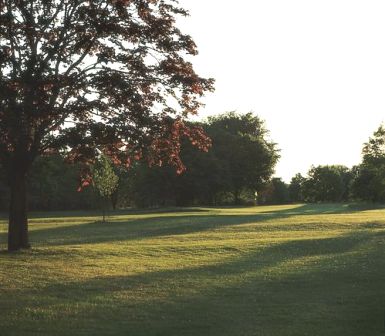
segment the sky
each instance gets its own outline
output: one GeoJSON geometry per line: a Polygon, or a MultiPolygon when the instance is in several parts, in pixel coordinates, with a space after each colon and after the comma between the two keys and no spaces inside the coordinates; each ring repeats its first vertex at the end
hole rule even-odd
{"type": "Polygon", "coordinates": [[[316,0],[180,0],[180,5],[190,11],[190,17],[179,20],[178,26],[193,37],[198,46],[199,54],[192,61],[199,75],[216,78],[216,91],[202,99],[206,106],[200,110],[200,117],[236,110],[241,113],[251,111],[263,119],[272,139],[281,150],[281,158],[276,168],[276,176],[281,177],[287,182],[298,172],[305,175],[311,165],[342,164],[350,167],[360,162],[362,146],[385,119],[385,1],[381,0],[316,0]]]}

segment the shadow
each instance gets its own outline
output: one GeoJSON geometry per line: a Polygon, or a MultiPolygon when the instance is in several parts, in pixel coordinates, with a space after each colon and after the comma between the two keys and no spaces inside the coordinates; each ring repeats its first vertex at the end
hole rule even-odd
{"type": "MultiPolygon", "coordinates": [[[[291,206],[287,209],[276,209],[260,211],[260,207],[246,208],[248,214],[232,214],[218,212],[214,209],[194,208],[185,208],[173,212],[169,215],[169,210],[162,212],[155,211],[133,212],[116,212],[112,217],[112,221],[104,224],[100,221],[79,222],[79,217],[74,219],[75,223],[59,221],[58,225],[46,228],[31,230],[30,239],[33,245],[63,245],[104,243],[108,242],[138,240],[171,236],[193,234],[201,232],[211,231],[226,227],[235,227],[248,224],[255,224],[259,232],[277,229],[284,231],[298,228],[306,230],[306,224],[296,225],[282,225],[273,223],[274,220],[288,218],[294,216],[321,215],[354,213],[360,210],[352,210],[348,204],[307,204],[298,206],[291,206]],[[138,219],[119,218],[120,215],[135,215],[137,214],[150,215],[149,217],[138,219]]],[[[364,223],[361,228],[383,228],[383,223],[364,223]]],[[[5,241],[7,232],[3,232],[0,236],[0,241],[5,241]]],[[[42,222],[51,221],[51,218],[45,218],[42,222]]],[[[34,227],[33,221],[30,226],[34,227]]],[[[87,221],[87,216],[83,219],[87,221]]]]}
{"type": "Polygon", "coordinates": [[[292,215],[310,215],[333,214],[343,214],[360,212],[370,210],[380,210],[385,209],[385,206],[380,204],[358,203],[319,203],[315,204],[303,204],[297,207],[281,210],[263,211],[259,213],[276,213],[292,215]]]}
{"type": "Polygon", "coordinates": [[[32,242],[45,245],[61,245],[101,243],[117,241],[143,240],[143,239],[192,234],[222,228],[228,226],[240,225],[257,222],[262,220],[266,217],[262,215],[248,215],[242,216],[238,215],[201,215],[197,216],[191,215],[183,216],[158,216],[142,219],[136,219],[103,223],[99,221],[76,225],[62,226],[31,231],[30,236],[32,242]]]}
{"type": "MultiPolygon", "coordinates": [[[[210,209],[206,208],[187,207],[169,207],[165,208],[155,208],[147,209],[128,208],[126,209],[110,210],[106,213],[112,216],[133,215],[152,214],[173,213],[190,212],[195,213],[206,212],[210,209]]],[[[29,219],[45,219],[58,218],[77,218],[98,217],[102,216],[102,212],[95,210],[64,210],[62,211],[31,211],[27,214],[29,219]]],[[[8,214],[3,212],[4,213],[0,213],[0,220],[4,221],[8,220],[8,214]]]]}
{"type": "MultiPolygon", "coordinates": [[[[58,335],[65,335],[71,325],[71,335],[133,335],[137,336],[168,335],[313,335],[381,335],[383,328],[383,300],[385,292],[383,247],[385,232],[358,231],[333,238],[296,240],[259,248],[245,254],[241,253],[228,260],[219,263],[194,267],[155,271],[137,275],[119,276],[100,276],[89,280],[43,285],[39,288],[22,290],[17,293],[20,300],[17,305],[50,311],[50,318],[55,320],[54,326],[47,320],[37,319],[38,325],[33,323],[37,316],[27,317],[30,329],[39,328],[49,335],[51,331],[58,335]],[[41,300],[31,301],[28,296],[32,294],[41,300]]],[[[7,315],[16,310],[15,304],[10,305],[7,315]]]]}

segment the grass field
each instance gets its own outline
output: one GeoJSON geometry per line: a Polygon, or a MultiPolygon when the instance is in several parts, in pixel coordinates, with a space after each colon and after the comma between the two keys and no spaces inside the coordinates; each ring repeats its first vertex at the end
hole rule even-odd
{"type": "MultiPolygon", "coordinates": [[[[107,224],[99,223],[100,217],[84,213],[56,213],[34,214],[30,223],[32,250],[13,254],[0,252],[0,336],[47,335],[123,335],[136,336],[169,335],[259,335],[320,335],[367,336],[384,335],[385,295],[385,209],[366,210],[357,206],[330,205],[300,205],[241,208],[193,208],[175,212],[130,212],[113,214],[107,224]]],[[[4,220],[0,225],[0,248],[5,249],[6,229],[4,220]]]]}

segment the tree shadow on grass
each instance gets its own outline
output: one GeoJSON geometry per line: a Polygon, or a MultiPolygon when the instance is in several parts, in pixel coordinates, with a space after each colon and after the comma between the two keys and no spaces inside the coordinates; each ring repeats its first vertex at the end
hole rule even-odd
{"type": "MultiPolygon", "coordinates": [[[[168,215],[161,215],[157,212],[149,212],[153,216],[140,219],[127,219],[123,221],[118,218],[109,223],[104,223],[97,221],[86,223],[77,223],[73,225],[58,225],[54,227],[32,230],[30,234],[32,244],[45,245],[62,245],[103,243],[108,242],[137,240],[198,233],[220,229],[226,227],[255,223],[258,231],[285,230],[294,229],[289,225],[276,225],[270,222],[276,219],[284,219],[292,216],[323,215],[342,213],[352,213],[359,210],[351,210],[348,205],[340,204],[330,204],[316,205],[306,204],[288,209],[243,214],[231,214],[211,212],[205,213],[200,209],[187,215],[172,214],[168,215]]],[[[383,223],[369,223],[369,226],[383,227],[383,223]]],[[[0,235],[0,241],[6,241],[6,232],[0,235]]],[[[300,227],[306,229],[306,225],[300,227]]],[[[364,228],[368,228],[364,223],[364,228]]]]}
{"type": "Polygon", "coordinates": [[[385,205],[381,204],[369,203],[315,203],[313,204],[303,204],[297,207],[279,210],[266,210],[259,213],[266,214],[268,213],[272,214],[277,213],[281,214],[296,215],[310,215],[333,214],[344,214],[355,213],[363,211],[372,210],[380,210],[385,209],[385,205]]]}
{"type": "MultiPolygon", "coordinates": [[[[71,335],[133,335],[137,336],[168,335],[318,335],[380,335],[383,329],[378,324],[378,314],[383,312],[382,298],[385,293],[383,247],[385,232],[360,231],[332,238],[290,241],[255,250],[215,264],[186,268],[156,271],[138,275],[97,277],[86,281],[50,284],[37,289],[23,290],[15,295],[22,300],[23,309],[36,309],[42,312],[53,311],[36,319],[40,324],[33,324],[33,318],[27,317],[31,331],[35,327],[45,331],[47,336],[56,329],[55,335],[66,335],[71,324],[71,335]],[[34,301],[28,296],[39,297],[39,301],[34,301]],[[56,324],[51,325],[53,318],[56,324]]],[[[16,308],[10,306],[9,315],[16,308]]]]}
{"type": "MultiPolygon", "coordinates": [[[[132,208],[113,210],[108,210],[107,215],[117,216],[136,215],[156,214],[169,213],[180,213],[185,212],[198,213],[207,212],[211,210],[209,208],[189,207],[167,207],[161,208],[142,209],[132,208]]],[[[45,220],[43,219],[66,218],[79,218],[98,217],[102,217],[102,211],[94,210],[65,210],[61,211],[32,211],[27,214],[30,220],[36,219],[45,220]]],[[[0,221],[8,221],[8,214],[3,212],[0,215],[0,221]]]]}

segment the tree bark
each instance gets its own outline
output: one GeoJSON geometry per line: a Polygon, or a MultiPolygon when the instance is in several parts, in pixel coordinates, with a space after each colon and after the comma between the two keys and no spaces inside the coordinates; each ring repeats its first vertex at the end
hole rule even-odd
{"type": "Polygon", "coordinates": [[[16,250],[31,248],[28,239],[28,231],[27,208],[26,181],[26,172],[22,171],[17,171],[11,172],[10,180],[11,196],[9,215],[8,240],[8,251],[18,251],[16,250]]]}

